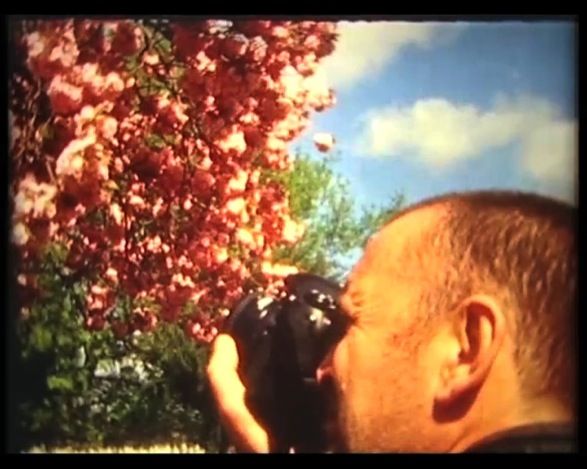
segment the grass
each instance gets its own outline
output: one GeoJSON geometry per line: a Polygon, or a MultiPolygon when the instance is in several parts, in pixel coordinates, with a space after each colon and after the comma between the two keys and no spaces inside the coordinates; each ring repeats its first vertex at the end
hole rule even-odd
{"type": "Polygon", "coordinates": [[[163,454],[186,453],[192,454],[197,453],[205,453],[204,449],[198,445],[182,443],[183,444],[167,444],[143,446],[125,446],[97,447],[78,448],[70,447],[62,447],[48,448],[44,446],[39,446],[31,448],[27,453],[92,453],[96,454],[101,453],[115,453],[138,454],[163,454]]]}

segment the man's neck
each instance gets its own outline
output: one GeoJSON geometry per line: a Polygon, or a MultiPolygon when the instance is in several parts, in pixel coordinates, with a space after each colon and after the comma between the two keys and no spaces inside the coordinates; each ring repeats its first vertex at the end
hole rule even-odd
{"type": "Polygon", "coordinates": [[[516,412],[517,415],[505,416],[492,422],[482,421],[477,425],[470,428],[455,444],[450,450],[450,452],[462,452],[466,450],[476,443],[498,433],[525,426],[545,424],[572,424],[576,417],[557,401],[553,399],[542,398],[529,401],[525,405],[521,406],[520,412],[516,412]]]}

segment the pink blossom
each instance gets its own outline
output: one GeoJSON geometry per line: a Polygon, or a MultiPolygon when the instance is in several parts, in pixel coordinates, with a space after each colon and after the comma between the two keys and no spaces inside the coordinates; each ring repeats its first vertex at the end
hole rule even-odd
{"type": "Polygon", "coordinates": [[[90,132],[85,136],[71,141],[63,150],[57,160],[56,165],[56,173],[58,176],[69,175],[73,175],[79,178],[84,161],[81,155],[85,150],[88,147],[96,143],[96,136],[94,132],[90,132]]]}
{"type": "Polygon", "coordinates": [[[51,82],[47,92],[54,112],[58,114],[72,114],[78,111],[82,108],[82,88],[69,83],[63,79],[63,75],[56,75],[51,82]]]}
{"type": "Polygon", "coordinates": [[[238,130],[234,130],[230,133],[223,139],[217,142],[218,147],[224,152],[234,152],[238,155],[244,153],[247,147],[244,136],[243,132],[238,130]]]}
{"type": "Polygon", "coordinates": [[[281,277],[286,277],[295,274],[299,272],[295,266],[291,266],[277,263],[274,264],[268,261],[263,261],[261,267],[261,271],[266,275],[281,277]]]}
{"type": "Polygon", "coordinates": [[[217,263],[221,263],[225,262],[228,258],[228,253],[227,249],[223,247],[224,248],[217,248],[214,253],[214,259],[217,263]]]}
{"type": "Polygon", "coordinates": [[[304,232],[304,224],[299,224],[294,221],[287,215],[284,220],[284,225],[282,233],[282,239],[287,242],[291,243],[295,243],[300,239],[304,232]]]}
{"type": "Polygon", "coordinates": [[[236,175],[229,180],[227,187],[229,191],[236,192],[241,192],[245,190],[248,178],[248,174],[245,170],[239,169],[236,175]]]}
{"type": "Polygon", "coordinates": [[[318,133],[314,135],[314,142],[318,150],[322,152],[326,152],[331,149],[335,142],[334,138],[331,134],[325,133],[318,133]]]}
{"type": "Polygon", "coordinates": [[[116,283],[118,282],[118,274],[117,270],[111,267],[109,267],[105,273],[105,277],[109,280],[116,283]]]}
{"type": "Polygon", "coordinates": [[[252,234],[248,229],[244,228],[238,228],[235,235],[236,239],[236,240],[245,245],[253,245],[254,243],[254,238],[252,234]]]}
{"type": "Polygon", "coordinates": [[[23,222],[18,222],[20,223],[15,224],[12,231],[12,240],[16,245],[21,246],[25,245],[29,241],[30,236],[26,227],[23,222]]]}
{"type": "Polygon", "coordinates": [[[113,117],[109,116],[100,116],[97,120],[96,124],[99,135],[103,138],[107,140],[111,140],[116,134],[118,128],[118,124],[117,120],[113,117]]]}
{"type": "Polygon", "coordinates": [[[114,203],[110,205],[110,209],[109,210],[112,217],[113,217],[117,224],[121,225],[123,221],[124,215],[121,208],[117,203],[114,203]]]}
{"type": "Polygon", "coordinates": [[[143,60],[145,64],[150,65],[157,65],[159,62],[159,56],[156,52],[151,53],[147,52],[143,54],[143,60]]]}

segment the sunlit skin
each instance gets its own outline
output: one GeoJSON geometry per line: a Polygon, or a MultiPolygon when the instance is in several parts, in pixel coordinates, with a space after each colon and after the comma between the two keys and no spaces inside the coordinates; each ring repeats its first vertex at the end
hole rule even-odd
{"type": "MultiPolygon", "coordinates": [[[[392,222],[370,241],[361,260],[351,272],[341,304],[353,322],[347,333],[317,371],[319,380],[332,379],[336,385],[339,403],[338,422],[342,438],[337,451],[366,452],[461,452],[477,441],[493,433],[527,423],[571,421],[571,414],[550,397],[542,395],[531,400],[523,398],[513,359],[513,337],[507,317],[515,312],[503,309],[499,299],[480,291],[462,300],[454,310],[437,315],[440,319],[421,322],[420,296],[433,269],[443,269],[443,253],[425,249],[421,242],[421,234],[436,228],[444,213],[445,207],[433,205],[404,215],[392,222]]],[[[209,367],[209,374],[225,424],[230,429],[237,445],[244,451],[268,451],[267,434],[254,421],[243,405],[244,389],[233,372],[238,362],[234,341],[223,334],[217,340],[209,367]]]]}

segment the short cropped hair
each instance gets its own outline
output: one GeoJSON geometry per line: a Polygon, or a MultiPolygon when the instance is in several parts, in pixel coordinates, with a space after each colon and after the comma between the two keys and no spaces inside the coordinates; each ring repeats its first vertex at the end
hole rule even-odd
{"type": "Polygon", "coordinates": [[[423,308],[431,314],[443,311],[448,313],[469,295],[477,293],[491,293],[501,301],[514,332],[515,358],[523,391],[528,397],[550,395],[555,396],[565,404],[574,405],[574,390],[576,374],[577,243],[576,229],[577,215],[576,208],[563,202],[535,194],[504,191],[479,191],[449,194],[423,201],[397,214],[389,222],[423,207],[438,205],[444,208],[440,223],[427,233],[422,235],[421,246],[442,253],[447,268],[430,276],[432,284],[427,286],[423,308]]]}

